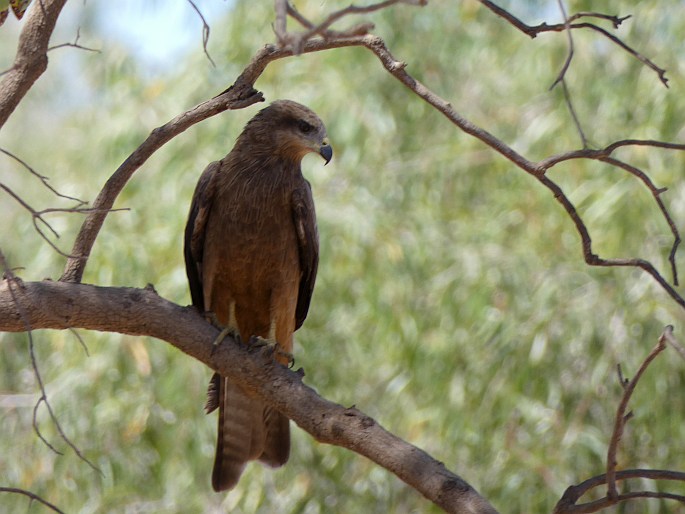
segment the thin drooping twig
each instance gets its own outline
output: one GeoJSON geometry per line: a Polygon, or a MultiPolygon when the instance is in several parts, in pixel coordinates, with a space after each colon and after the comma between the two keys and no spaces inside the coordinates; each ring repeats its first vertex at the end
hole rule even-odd
{"type": "MultiPolygon", "coordinates": [[[[570,29],[570,22],[563,4],[563,0],[558,0],[558,4],[564,20],[565,29],[566,35],[567,33],[568,49],[567,56],[563,65],[555,80],[549,89],[552,90],[560,82],[564,81],[566,73],[569,68],[574,55],[574,43],[572,33],[570,29]]],[[[565,92],[565,97],[566,96],[566,89],[565,92]]]]}
{"type": "Polygon", "coordinates": [[[452,513],[496,514],[496,510],[464,480],[419,448],[390,433],[374,420],[354,407],[347,408],[323,398],[302,381],[302,374],[277,363],[272,355],[236,342],[229,336],[218,346],[212,344],[219,334],[218,330],[192,307],[182,307],[164,299],[151,289],[121,288],[49,281],[24,283],[11,294],[7,281],[0,281],[0,331],[23,332],[27,323],[34,329],[54,329],[77,328],[149,336],[164,340],[233,381],[285,415],[320,442],[348,448],[385,468],[446,511],[452,513]]]}
{"type": "Polygon", "coordinates": [[[674,285],[678,287],[679,283],[676,259],[676,252],[681,242],[681,238],[677,227],[668,210],[660,197],[667,190],[664,188],[657,188],[653,183],[649,176],[641,170],[620,160],[610,157],[605,157],[602,161],[622,169],[635,176],[645,184],[651,193],[670,229],[673,236],[673,243],[669,255],[669,261],[671,265],[672,279],[674,285]]]}
{"type": "Polygon", "coordinates": [[[574,124],[581,140],[582,148],[588,148],[588,142],[572,102],[570,93],[565,79],[561,80],[562,89],[565,101],[571,115],[574,124]]]}
{"type": "Polygon", "coordinates": [[[19,157],[3,148],[0,148],[0,153],[2,153],[14,160],[30,173],[39,179],[43,185],[55,195],[61,198],[77,202],[77,207],[88,203],[75,197],[74,197],[63,194],[58,191],[48,182],[49,178],[39,173],[32,167],[19,157]]]}
{"type": "MultiPolygon", "coordinates": [[[[616,412],[614,423],[614,427],[607,452],[606,470],[607,496],[610,500],[616,500],[618,497],[618,492],[616,486],[616,471],[617,461],[616,457],[619,443],[623,435],[625,424],[631,415],[626,414],[627,406],[640,379],[649,365],[666,347],[666,337],[662,334],[659,338],[657,344],[648,355],[642,363],[634,377],[627,382],[622,383],[624,392],[616,412]]],[[[665,328],[664,333],[672,333],[673,327],[669,325],[665,328]]]]}
{"type": "Polygon", "coordinates": [[[91,357],[87,346],[85,342],[79,333],[75,329],[71,328],[69,330],[72,334],[79,342],[84,351],[84,352],[87,357],[91,357]]]}
{"type": "Polygon", "coordinates": [[[207,48],[209,40],[210,34],[210,26],[206,21],[202,13],[193,0],[187,0],[188,2],[195,11],[200,18],[202,22],[203,26],[202,32],[203,40],[203,50],[207,58],[213,67],[217,67],[214,61],[210,55],[207,48]]]}
{"type": "Polygon", "coordinates": [[[80,27],[77,28],[77,33],[73,42],[71,43],[64,43],[53,46],[47,49],[48,52],[56,49],[68,47],[69,48],[74,48],[90,52],[97,53],[101,53],[101,50],[83,46],[83,45],[79,44],[80,34],[80,27]]]}
{"type": "MultiPolygon", "coordinates": [[[[76,213],[87,214],[97,212],[99,209],[78,207],[70,208],[49,208],[38,211],[32,207],[19,195],[6,185],[0,182],[0,189],[2,189],[18,203],[31,214],[34,227],[37,232],[41,237],[45,241],[59,254],[66,258],[72,258],[73,256],[62,251],[50,238],[41,227],[42,223],[52,234],[56,238],[60,238],[59,234],[43,216],[44,214],[61,212],[62,213],[76,213]]],[[[127,210],[127,208],[120,208],[118,209],[110,209],[108,212],[127,210]]]]}
{"type": "Polygon", "coordinates": [[[32,501],[36,501],[47,507],[53,511],[59,514],[66,514],[56,506],[39,496],[29,491],[23,489],[10,487],[0,487],[0,492],[11,493],[23,495],[28,497],[32,501]]]}
{"type": "Polygon", "coordinates": [[[62,455],[42,434],[39,428],[37,420],[37,412],[41,402],[45,405],[51,420],[64,442],[71,448],[78,457],[96,471],[101,472],[91,461],[84,456],[80,450],[65,433],[49,401],[35,355],[33,335],[34,328],[30,320],[30,315],[19,301],[18,297],[24,292],[24,283],[14,275],[9,268],[4,255],[0,252],[0,265],[4,270],[6,288],[8,296],[16,306],[16,316],[23,327],[23,331],[27,334],[29,345],[29,354],[32,367],[41,395],[34,407],[32,421],[35,433],[44,444],[58,455],[62,455]]]}
{"type": "MultiPolygon", "coordinates": [[[[507,21],[522,32],[533,38],[542,33],[547,32],[561,32],[570,29],[589,29],[599,33],[627,52],[657,73],[661,82],[668,88],[668,80],[665,75],[666,71],[628,45],[619,38],[600,27],[592,23],[584,22],[567,24],[566,22],[558,24],[551,24],[543,23],[534,26],[528,25],[513,15],[490,0],[479,0],[479,2],[496,14],[507,21]]],[[[620,17],[597,13],[590,13],[584,12],[573,15],[568,19],[571,21],[582,18],[593,17],[611,21],[615,29],[618,28],[622,22],[631,17],[629,16],[620,17]]]]}
{"type": "Polygon", "coordinates": [[[570,26],[570,22],[563,4],[563,0],[558,0],[559,8],[565,21],[569,49],[568,50],[567,57],[557,77],[550,88],[551,91],[554,87],[561,82],[564,99],[568,108],[577,131],[580,137],[583,149],[588,147],[587,140],[574,107],[572,102],[571,97],[565,77],[574,55],[574,42],[570,26]]]}

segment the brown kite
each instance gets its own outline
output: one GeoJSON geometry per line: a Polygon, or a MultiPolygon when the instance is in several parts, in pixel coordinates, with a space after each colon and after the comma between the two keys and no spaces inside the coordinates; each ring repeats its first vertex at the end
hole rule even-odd
{"type": "MultiPolygon", "coordinates": [[[[307,153],[317,152],[328,162],[332,156],[332,151],[326,140],[326,129],[317,115],[303,105],[287,100],[279,100],[262,110],[248,122],[231,152],[221,160],[209,164],[200,177],[193,197],[185,233],[184,252],[193,305],[245,342],[256,336],[276,343],[275,357],[285,365],[291,357],[294,331],[302,325],[308,312],[318,266],[318,235],[311,189],[301,172],[301,160],[307,153]]],[[[276,468],[288,460],[290,446],[289,419],[246,393],[237,385],[215,373],[210,384],[207,412],[219,408],[218,439],[212,479],[213,490],[222,491],[235,486],[247,462],[256,459],[276,468]]]]}

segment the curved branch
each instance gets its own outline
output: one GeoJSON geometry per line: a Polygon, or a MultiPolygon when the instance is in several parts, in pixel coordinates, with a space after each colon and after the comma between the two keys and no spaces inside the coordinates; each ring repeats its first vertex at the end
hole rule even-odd
{"type": "Polygon", "coordinates": [[[64,512],[53,504],[44,499],[37,495],[29,491],[23,489],[10,487],[0,487],[0,492],[4,492],[18,494],[26,496],[32,501],[36,501],[44,505],[53,511],[59,514],[64,514],[64,512]]]}
{"type": "MultiPolygon", "coordinates": [[[[380,37],[368,35],[327,40],[318,39],[307,41],[302,50],[306,53],[351,46],[363,46],[375,54],[388,72],[413,92],[444,115],[456,126],[466,133],[480,140],[522,169],[535,177],[554,194],[555,198],[562,204],[574,223],[582,241],[584,258],[587,264],[595,266],[608,266],[639,267],[651,275],[676,302],[685,309],[685,299],[667,282],[650,262],[642,259],[604,259],[592,253],[591,240],[588,230],[573,205],[559,186],[544,176],[545,172],[554,165],[569,159],[580,158],[602,159],[619,147],[631,145],[646,145],[679,150],[685,149],[685,145],[642,140],[624,140],[613,143],[602,150],[583,149],[551,157],[537,163],[531,161],[490,133],[466,119],[453,109],[451,104],[433,92],[405,71],[406,63],[396,60],[380,37]]],[[[258,52],[232,86],[216,97],[197,106],[153,131],[143,144],[135,150],[109,179],[93,204],[94,211],[87,217],[78,235],[61,280],[71,282],[80,282],[90,252],[107,213],[119,193],[135,171],[157,150],[167,142],[194,124],[228,109],[238,109],[262,100],[262,95],[252,87],[271,61],[294,55],[293,49],[279,48],[274,45],[267,45],[258,52]]]]}
{"type": "Polygon", "coordinates": [[[259,349],[251,349],[228,338],[219,347],[212,344],[220,332],[191,307],[181,307],[162,298],[151,289],[119,288],[46,281],[24,283],[12,278],[12,287],[7,279],[0,283],[0,331],[24,332],[27,324],[33,329],[56,329],[79,328],[155,337],[166,341],[234,381],[284,414],[320,442],[345,447],[368,458],[391,472],[448,512],[459,513],[496,514],[496,510],[466,482],[428,454],[387,431],[374,420],[353,407],[347,408],[323,398],[302,382],[303,372],[294,372],[279,364],[268,354],[259,349]]]}
{"type": "Polygon", "coordinates": [[[41,0],[29,11],[20,35],[17,52],[12,68],[5,73],[0,81],[0,124],[1,128],[28,91],[47,68],[48,62],[47,54],[49,41],[60,13],[67,0],[41,0]]]}
{"type": "MultiPolygon", "coordinates": [[[[158,150],[166,143],[192,126],[202,121],[227,110],[241,109],[264,100],[263,95],[252,87],[271,61],[294,55],[292,49],[281,49],[274,45],[267,45],[257,53],[232,86],[214,98],[204,102],[177,116],[165,124],[153,130],[143,143],[125,160],[106,182],[93,204],[93,210],[87,217],[80,229],[60,280],[68,282],[80,282],[90,253],[107,214],[112,207],[115,200],[133,174],[158,150]]],[[[313,52],[348,46],[362,46],[364,41],[359,36],[330,41],[316,40],[307,42],[304,47],[304,53],[313,52]]]]}
{"type": "MultiPolygon", "coordinates": [[[[594,488],[607,484],[607,477],[605,473],[591,478],[577,485],[568,487],[554,509],[553,514],[586,514],[593,513],[620,502],[638,498],[665,498],[683,502],[685,497],[668,493],[657,493],[649,491],[637,491],[621,494],[613,500],[606,496],[600,499],[581,504],[576,504],[578,499],[594,488]]],[[[685,473],[667,470],[637,469],[616,471],[616,479],[621,481],[631,479],[668,480],[672,481],[685,482],[685,473]]]]}
{"type": "Polygon", "coordinates": [[[618,38],[603,28],[589,22],[573,23],[568,23],[579,19],[591,17],[600,19],[609,20],[616,30],[626,19],[631,17],[630,15],[622,17],[591,12],[583,12],[577,13],[568,18],[564,23],[554,24],[548,24],[544,22],[538,25],[532,26],[525,23],[506,10],[489,0],[478,0],[482,4],[496,14],[504,19],[516,28],[530,37],[535,38],[538,34],[546,32],[560,32],[572,29],[581,29],[585,28],[593,30],[601,34],[630,54],[644,64],[656,72],[664,86],[668,87],[668,80],[665,76],[666,71],[638,52],[618,38]]]}
{"type": "Polygon", "coordinates": [[[626,423],[630,417],[630,414],[626,414],[626,409],[634,391],[640,379],[649,365],[662,351],[666,349],[666,333],[672,334],[673,327],[668,325],[659,339],[657,344],[647,356],[632,379],[622,384],[624,391],[615,415],[614,428],[607,452],[607,463],[606,480],[608,492],[607,497],[613,500],[617,499],[619,495],[616,486],[616,470],[617,462],[616,457],[618,446],[623,434],[626,423]]]}
{"type": "Polygon", "coordinates": [[[616,148],[629,145],[646,145],[681,150],[685,149],[685,145],[639,140],[626,140],[613,143],[603,150],[595,150],[585,149],[567,153],[560,156],[554,156],[538,163],[532,162],[493,135],[462,117],[453,108],[451,104],[434,93],[408,74],[405,70],[406,64],[395,59],[389,51],[381,38],[366,35],[363,40],[366,47],[376,54],[386,69],[396,78],[421,98],[434,107],[464,132],[478,139],[528,173],[532,175],[553,193],[556,200],[560,202],[573,222],[581,239],[583,254],[586,263],[593,266],[616,267],[638,267],[650,274],[678,305],[685,309],[685,299],[665,280],[652,263],[643,259],[604,259],[592,252],[592,242],[588,229],[572,203],[561,188],[544,174],[554,164],[573,158],[589,158],[605,160],[606,152],[613,152],[616,148]]]}

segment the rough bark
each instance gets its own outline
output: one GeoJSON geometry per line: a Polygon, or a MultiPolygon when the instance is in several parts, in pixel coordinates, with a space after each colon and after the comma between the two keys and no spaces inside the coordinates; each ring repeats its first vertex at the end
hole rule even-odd
{"type": "Polygon", "coordinates": [[[24,21],[24,25],[19,39],[16,57],[12,67],[2,77],[0,82],[0,129],[35,82],[47,68],[48,62],[47,52],[50,38],[57,20],[66,0],[41,0],[31,6],[24,21]]]}
{"type": "Polygon", "coordinates": [[[26,282],[4,280],[0,285],[0,331],[23,332],[28,330],[80,328],[100,331],[149,336],[164,340],[234,381],[282,412],[320,442],[344,447],[363,455],[391,472],[449,513],[492,514],[498,512],[466,482],[422,450],[390,433],[374,420],[354,407],[346,408],[323,398],[302,381],[303,373],[292,371],[278,364],[262,350],[251,350],[229,338],[217,348],[211,344],[220,332],[204,320],[193,307],[182,307],[162,298],[151,288],[100,287],[91,285],[48,281],[26,282]]]}

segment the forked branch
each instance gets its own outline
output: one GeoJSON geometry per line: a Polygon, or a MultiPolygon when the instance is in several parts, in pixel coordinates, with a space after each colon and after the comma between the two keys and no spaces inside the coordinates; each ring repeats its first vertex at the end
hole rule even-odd
{"type": "Polygon", "coordinates": [[[682,347],[673,334],[673,326],[667,326],[655,346],[643,361],[636,374],[631,380],[625,380],[619,372],[623,393],[616,412],[613,430],[607,452],[607,466],[606,473],[587,480],[578,485],[569,487],[557,504],[554,510],[554,514],[576,514],[593,513],[613,505],[626,501],[644,498],[653,498],[673,500],[685,504],[685,496],[668,492],[640,491],[620,492],[616,483],[629,479],[638,479],[685,482],[685,473],[666,470],[638,469],[617,471],[616,467],[618,446],[623,435],[625,425],[632,415],[627,409],[628,404],[639,382],[650,363],[670,344],[677,349],[682,347]],[[606,484],[607,492],[604,497],[596,500],[578,504],[578,500],[592,489],[606,484]]]}
{"type": "Polygon", "coordinates": [[[668,80],[665,75],[666,71],[616,36],[605,29],[595,24],[587,22],[576,22],[576,20],[587,18],[594,18],[610,21],[616,30],[623,22],[631,17],[630,15],[622,17],[592,12],[581,12],[570,16],[564,23],[554,24],[542,23],[534,26],[528,25],[508,11],[489,0],[479,0],[483,5],[521,31],[533,38],[542,33],[549,32],[560,32],[572,29],[588,29],[599,33],[624,50],[657,73],[661,82],[668,88],[668,80]]]}

